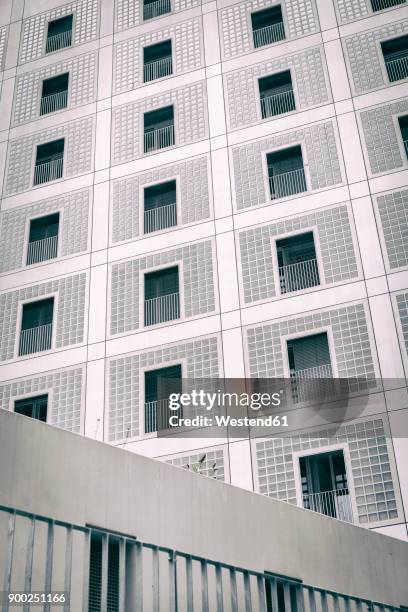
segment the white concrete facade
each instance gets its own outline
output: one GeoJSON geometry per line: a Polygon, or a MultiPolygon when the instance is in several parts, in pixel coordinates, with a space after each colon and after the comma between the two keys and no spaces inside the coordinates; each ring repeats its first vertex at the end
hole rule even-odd
{"type": "MultiPolygon", "coordinates": [[[[77,0],[69,4],[58,0],[2,0],[0,15],[1,80],[0,113],[0,182],[2,193],[0,216],[0,407],[13,411],[15,400],[48,393],[48,423],[178,465],[195,463],[205,452],[218,468],[218,477],[238,486],[301,505],[298,433],[317,436],[321,453],[343,448],[349,483],[353,482],[355,523],[407,540],[408,467],[408,369],[408,160],[398,119],[408,114],[407,79],[390,82],[379,43],[404,35],[408,27],[407,7],[405,3],[374,12],[370,0],[201,1],[173,2],[171,14],[145,21],[139,15],[143,3],[120,0],[77,0]],[[370,394],[362,414],[351,407],[343,418],[351,424],[345,432],[329,429],[325,418],[316,415],[305,429],[301,408],[295,412],[293,430],[284,452],[280,440],[157,438],[143,430],[144,370],[181,363],[184,375],[260,378],[288,375],[286,339],[319,332],[328,333],[333,372],[340,377],[371,375],[384,380],[384,387],[370,394]],[[280,291],[276,241],[302,232],[313,231],[320,285],[284,294],[280,291]],[[143,272],[179,265],[181,318],[146,328],[143,321],[143,272]],[[23,303],[54,296],[54,320],[51,350],[19,357],[18,351],[23,303]],[[307,191],[270,200],[266,154],[291,146],[301,146],[307,191]],[[177,180],[177,226],[149,234],[143,234],[143,188],[167,180],[177,180]],[[263,120],[256,79],[290,69],[296,110],[263,120]],[[29,220],[59,211],[58,257],[35,265],[26,266],[29,220]],[[175,147],[144,154],[142,113],[172,104],[174,108],[175,147]],[[286,40],[254,49],[250,13],[277,4],[281,5],[286,40]],[[34,186],[35,146],[65,138],[63,178],[34,186]],[[143,84],[143,46],[171,38],[173,75],[143,84]],[[68,108],[40,116],[41,83],[43,79],[69,71],[68,108]],[[45,54],[45,22],[73,13],[73,46],[45,54]]],[[[303,441],[302,452],[314,447],[303,441]]]]}

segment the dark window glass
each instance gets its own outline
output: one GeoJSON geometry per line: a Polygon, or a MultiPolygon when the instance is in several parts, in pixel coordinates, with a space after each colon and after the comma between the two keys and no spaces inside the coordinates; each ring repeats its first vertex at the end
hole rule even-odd
{"type": "Polygon", "coordinates": [[[45,422],[46,422],[47,416],[48,396],[46,395],[39,396],[16,401],[15,404],[14,411],[19,414],[45,422]]]}

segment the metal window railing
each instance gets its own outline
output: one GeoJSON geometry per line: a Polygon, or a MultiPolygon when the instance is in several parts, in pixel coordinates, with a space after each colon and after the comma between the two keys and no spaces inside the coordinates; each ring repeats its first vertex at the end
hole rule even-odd
{"type": "Polygon", "coordinates": [[[158,128],[144,133],[144,152],[146,153],[168,147],[174,145],[175,141],[174,132],[174,124],[172,124],[162,128],[158,128]]]}
{"type": "Polygon", "coordinates": [[[146,402],[145,403],[145,433],[151,433],[164,430],[169,429],[169,418],[174,412],[169,409],[169,400],[167,398],[146,402]]]}
{"type": "Polygon", "coordinates": [[[148,20],[171,12],[171,0],[157,0],[155,1],[144,4],[143,9],[143,19],[148,20]]]}
{"type": "Polygon", "coordinates": [[[147,82],[158,79],[168,76],[172,74],[172,58],[171,56],[149,62],[144,65],[144,82],[147,82]]]}
{"type": "Polygon", "coordinates": [[[63,169],[63,156],[45,162],[36,164],[34,171],[34,185],[52,181],[58,179],[62,177],[63,169]]]}
{"type": "Polygon", "coordinates": [[[177,225],[176,201],[156,208],[144,211],[144,233],[150,233],[171,227],[177,225]]]}
{"type": "Polygon", "coordinates": [[[321,492],[307,494],[303,494],[303,507],[312,511],[350,523],[354,522],[353,512],[351,498],[348,488],[321,492]]]}
{"type": "Polygon", "coordinates": [[[305,192],[307,190],[305,174],[303,167],[298,169],[273,175],[269,177],[270,194],[272,200],[285,197],[299,193],[305,192]]]}
{"type": "Polygon", "coordinates": [[[35,327],[29,329],[21,330],[19,349],[19,355],[21,356],[48,350],[51,348],[52,328],[52,323],[47,324],[35,327]]]}
{"type": "Polygon", "coordinates": [[[374,12],[382,10],[393,7],[399,5],[406,4],[406,0],[371,0],[372,8],[374,12]]]}
{"type": "Polygon", "coordinates": [[[72,43],[72,30],[68,30],[58,34],[48,37],[46,43],[46,53],[50,53],[58,50],[63,48],[70,47],[72,43]]]}
{"type": "Polygon", "coordinates": [[[274,43],[285,39],[285,34],[283,21],[278,23],[259,28],[253,30],[253,35],[254,45],[256,48],[274,43]]]}
{"type": "Polygon", "coordinates": [[[179,292],[165,295],[150,299],[145,300],[144,305],[144,322],[145,326],[148,326],[180,318],[180,305],[179,292]]]}
{"type": "Polygon", "coordinates": [[[408,159],[408,139],[404,140],[403,141],[403,145],[404,143],[405,152],[408,159]]]}
{"type": "Polygon", "coordinates": [[[290,112],[295,110],[295,100],[293,90],[289,90],[261,98],[261,108],[262,118],[265,119],[265,118],[290,112]]]}
{"type": "Polygon", "coordinates": [[[279,267],[280,289],[282,294],[296,291],[319,285],[320,283],[317,261],[315,258],[307,260],[286,265],[279,267]]]}
{"type": "Polygon", "coordinates": [[[290,375],[291,387],[293,402],[297,403],[315,400],[328,395],[333,395],[335,388],[331,364],[330,363],[299,370],[291,370],[290,375]]]}
{"type": "Polygon", "coordinates": [[[54,235],[37,241],[29,242],[28,246],[27,255],[27,265],[32,265],[44,261],[56,258],[57,257],[58,239],[58,235],[54,235]]]}
{"type": "Polygon", "coordinates": [[[43,115],[51,113],[67,107],[68,99],[68,89],[63,91],[59,92],[45,96],[41,98],[40,109],[40,115],[43,115]]]}
{"type": "Polygon", "coordinates": [[[407,56],[393,60],[389,60],[385,59],[385,61],[388,77],[391,82],[399,81],[408,77],[408,50],[407,52],[407,56]]]}
{"type": "MultiPolygon", "coordinates": [[[[85,601],[84,609],[88,609],[89,583],[90,572],[94,570],[90,553],[90,539],[94,536],[101,538],[105,547],[112,539],[119,544],[119,599],[129,601],[135,610],[147,610],[144,583],[149,580],[155,601],[166,601],[170,603],[166,610],[172,611],[184,609],[195,610],[196,593],[202,596],[197,600],[202,610],[209,610],[209,602],[214,602],[216,610],[262,611],[279,610],[279,592],[284,595],[285,612],[309,610],[316,612],[324,612],[328,610],[346,610],[350,612],[401,612],[402,608],[392,604],[359,597],[352,588],[347,594],[273,574],[230,564],[217,557],[209,558],[199,556],[192,551],[184,551],[172,549],[157,542],[152,543],[121,534],[55,519],[55,517],[40,515],[16,508],[0,506],[0,516],[3,523],[10,527],[0,531],[0,542],[2,550],[9,551],[1,568],[0,580],[9,591],[20,559],[32,559],[32,550],[44,548],[45,584],[54,584],[57,570],[59,575],[65,576],[64,589],[72,601],[85,601]],[[74,559],[84,562],[84,569],[75,581],[71,579],[74,559]],[[135,559],[129,576],[126,560],[135,559]],[[66,537],[60,537],[61,530],[65,530],[66,537]],[[56,559],[61,560],[59,566],[52,560],[56,559]],[[242,606],[236,604],[243,601],[242,606]]],[[[97,604],[99,611],[101,600],[107,593],[109,565],[109,556],[102,553],[100,564],[96,569],[100,578],[100,589],[97,604]]],[[[30,585],[36,570],[36,562],[26,564],[26,580],[30,585]]]]}

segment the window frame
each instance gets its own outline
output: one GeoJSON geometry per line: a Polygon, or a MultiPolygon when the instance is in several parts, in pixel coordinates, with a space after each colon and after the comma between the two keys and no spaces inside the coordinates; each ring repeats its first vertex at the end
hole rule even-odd
{"type": "Polygon", "coordinates": [[[325,287],[326,283],[324,274],[323,263],[321,255],[321,247],[319,234],[317,225],[312,225],[298,230],[298,229],[275,235],[271,237],[272,246],[273,271],[273,275],[275,287],[275,297],[280,298],[285,298],[309,293],[325,287]],[[318,271],[320,281],[319,285],[314,286],[290,292],[282,293],[280,286],[279,267],[277,249],[277,242],[284,239],[303,235],[304,234],[312,233],[313,237],[318,271]]]}
{"type": "MultiPolygon", "coordinates": [[[[140,408],[139,417],[139,438],[145,439],[158,438],[158,431],[146,433],[145,428],[145,373],[165,368],[179,365],[181,368],[181,376],[182,392],[185,392],[185,377],[188,370],[188,365],[187,358],[183,356],[179,358],[159,363],[154,365],[155,366],[147,365],[139,368],[139,404],[140,408]]],[[[177,414],[176,410],[173,414],[177,414]]],[[[128,438],[132,440],[136,438],[128,438]]]]}
{"type": "Polygon", "coordinates": [[[141,149],[140,147],[141,154],[141,158],[152,155],[157,154],[171,150],[179,146],[177,137],[178,131],[178,119],[177,106],[175,101],[171,101],[170,103],[165,103],[152,109],[144,109],[142,112],[142,120],[138,123],[140,123],[140,133],[141,149]],[[165,147],[159,149],[155,149],[146,152],[144,146],[144,138],[145,134],[144,125],[144,118],[146,114],[164,109],[171,106],[173,107],[173,122],[174,138],[174,142],[171,146],[165,147]]]}
{"type": "Polygon", "coordinates": [[[139,327],[140,331],[147,332],[177,323],[182,321],[185,319],[184,298],[184,279],[183,260],[182,259],[164,264],[147,267],[139,272],[139,327]],[[145,284],[145,275],[154,272],[170,268],[178,266],[179,298],[179,318],[147,326],[144,323],[145,284]]]}
{"type": "Polygon", "coordinates": [[[47,395],[47,417],[45,423],[50,424],[50,407],[52,403],[53,397],[53,388],[51,387],[47,388],[33,392],[29,392],[25,394],[20,394],[10,397],[9,402],[9,409],[11,412],[15,412],[15,406],[16,402],[30,400],[40,396],[47,395]]]}
{"type": "Polygon", "coordinates": [[[76,29],[76,12],[77,11],[73,10],[64,15],[61,15],[52,19],[46,19],[44,26],[44,37],[42,49],[42,57],[49,56],[64,50],[65,49],[69,49],[75,46],[74,40],[74,36],[76,29]],[[71,44],[72,45],[65,47],[47,53],[46,48],[48,39],[48,35],[49,23],[69,16],[72,15],[71,44]]]}
{"type": "Polygon", "coordinates": [[[339,451],[343,451],[343,455],[347,479],[349,493],[352,509],[354,525],[359,525],[358,512],[356,501],[355,485],[353,476],[350,450],[348,442],[335,442],[335,443],[312,448],[293,451],[292,455],[292,459],[295,483],[296,501],[298,507],[304,508],[303,503],[300,463],[300,458],[339,451]]]}
{"type": "Polygon", "coordinates": [[[279,69],[278,71],[268,72],[259,76],[254,77],[255,84],[255,89],[258,93],[257,100],[257,104],[258,120],[263,122],[277,119],[288,116],[295,113],[299,111],[299,98],[296,84],[296,80],[294,77],[294,71],[293,66],[288,66],[283,69],[279,69]],[[293,110],[263,118],[262,115],[262,110],[260,90],[259,85],[259,81],[265,78],[272,77],[280,74],[285,72],[289,72],[292,88],[293,98],[294,96],[295,107],[293,110]]]}
{"type": "Polygon", "coordinates": [[[249,51],[256,51],[272,46],[270,45],[281,44],[285,41],[289,40],[287,35],[288,31],[288,23],[286,13],[286,9],[285,2],[282,0],[274,5],[272,5],[261,7],[256,10],[251,10],[251,7],[247,11],[247,24],[249,35],[250,48],[249,51]],[[254,35],[252,24],[252,19],[251,17],[253,13],[261,12],[269,8],[272,8],[280,5],[281,9],[282,17],[282,21],[284,29],[285,37],[281,40],[271,44],[258,47],[255,46],[254,35]]]}
{"type": "Polygon", "coordinates": [[[70,109],[71,103],[71,91],[72,79],[71,70],[68,69],[63,72],[46,77],[46,78],[39,79],[37,108],[38,112],[38,118],[41,119],[44,117],[47,117],[70,109]],[[57,110],[49,113],[41,114],[41,105],[42,99],[43,83],[56,77],[64,75],[64,74],[68,74],[67,100],[67,104],[66,107],[57,110]]]}
{"type": "Polygon", "coordinates": [[[32,359],[38,356],[49,354],[50,352],[55,350],[56,340],[56,325],[58,313],[58,291],[53,291],[40,296],[24,300],[19,300],[17,310],[17,316],[16,333],[14,351],[14,358],[19,360],[26,359],[32,359]],[[19,355],[20,337],[21,337],[23,314],[23,309],[26,304],[43,301],[52,298],[54,299],[52,324],[51,347],[44,351],[33,353],[29,353],[25,355],[19,355]]]}
{"type": "Polygon", "coordinates": [[[30,185],[29,189],[35,189],[42,188],[49,185],[54,184],[65,179],[66,161],[66,155],[67,149],[66,145],[68,140],[64,131],[63,136],[58,138],[54,138],[50,140],[42,141],[33,144],[33,149],[31,167],[30,185]],[[35,172],[37,157],[37,153],[38,147],[59,140],[64,140],[63,158],[62,173],[61,177],[42,183],[34,184],[35,172]]]}
{"type": "Polygon", "coordinates": [[[144,183],[139,183],[139,219],[139,234],[141,238],[145,238],[167,232],[182,226],[180,222],[181,218],[180,200],[181,196],[180,179],[180,175],[175,175],[171,174],[170,176],[156,181],[151,181],[144,183]],[[144,206],[145,202],[144,199],[145,189],[174,181],[176,182],[176,211],[177,225],[147,233],[144,232],[144,206]]]}
{"type": "Polygon", "coordinates": [[[25,222],[24,237],[23,255],[22,264],[21,268],[30,268],[41,265],[48,264],[55,261],[61,257],[61,242],[60,238],[62,233],[63,215],[63,208],[47,212],[40,213],[33,215],[27,215],[25,222]],[[57,251],[57,255],[54,259],[50,259],[46,260],[33,264],[27,265],[27,260],[29,244],[29,238],[30,232],[31,222],[41,218],[48,216],[59,213],[59,225],[58,232],[57,251]]]}
{"type": "MultiPolygon", "coordinates": [[[[176,65],[175,58],[175,37],[173,33],[170,33],[168,37],[164,38],[153,43],[145,44],[140,47],[140,73],[139,77],[142,85],[147,85],[158,82],[176,75],[177,74],[174,70],[176,65]],[[169,41],[170,41],[171,48],[171,52],[170,56],[172,65],[172,72],[168,75],[155,79],[148,81],[144,81],[144,69],[145,65],[144,60],[144,51],[146,48],[158,45],[169,41]]],[[[166,13],[167,15],[171,13],[166,13]]],[[[142,1],[143,6],[143,0],[142,1]]]]}
{"type": "Polygon", "coordinates": [[[295,142],[274,148],[268,147],[261,152],[262,157],[264,181],[264,186],[266,197],[265,206],[272,206],[295,198],[304,197],[314,192],[311,187],[308,169],[308,160],[305,142],[296,140],[295,142]],[[272,153],[274,154],[296,147],[300,145],[306,186],[306,191],[304,191],[280,198],[271,199],[267,156],[272,153]]]}

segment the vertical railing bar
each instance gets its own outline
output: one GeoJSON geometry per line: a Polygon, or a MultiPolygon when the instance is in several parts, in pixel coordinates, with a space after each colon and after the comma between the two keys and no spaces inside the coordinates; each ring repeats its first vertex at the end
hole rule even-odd
{"type": "Polygon", "coordinates": [[[83,553],[84,557],[84,565],[83,588],[82,598],[83,604],[83,612],[88,612],[89,606],[89,585],[90,563],[90,545],[91,535],[89,529],[84,536],[84,549],[83,553]]]}
{"type": "Polygon", "coordinates": [[[249,572],[245,571],[244,573],[243,571],[244,587],[245,608],[245,612],[252,612],[253,607],[252,606],[252,600],[251,581],[249,572]]]}
{"type": "Polygon", "coordinates": [[[192,561],[191,557],[186,557],[186,581],[187,603],[187,612],[194,612],[194,603],[193,584],[192,565],[192,561]]]}
{"type": "Polygon", "coordinates": [[[121,537],[119,541],[119,612],[125,612],[125,606],[126,584],[126,542],[125,538],[121,537]]]}
{"type": "Polygon", "coordinates": [[[108,575],[109,553],[109,542],[110,536],[107,534],[102,534],[102,567],[101,590],[101,608],[100,612],[107,612],[108,586],[108,575]]]}
{"type": "Polygon", "coordinates": [[[136,592],[136,608],[135,612],[143,612],[143,550],[141,542],[136,542],[136,582],[135,586],[136,592]]]}
{"type": "Polygon", "coordinates": [[[160,608],[159,591],[160,587],[159,562],[159,549],[156,547],[152,547],[152,574],[153,582],[152,586],[153,594],[153,612],[159,612],[160,608]]]}
{"type": "Polygon", "coordinates": [[[71,592],[72,563],[72,556],[73,534],[73,530],[71,525],[66,528],[66,539],[65,562],[64,591],[68,593],[68,597],[64,603],[63,612],[70,612],[70,604],[69,600],[71,592]]]}
{"type": "MultiPolygon", "coordinates": [[[[289,583],[285,582],[283,586],[284,596],[284,598],[285,612],[289,611],[290,612],[291,608],[290,590],[290,586],[289,583]]],[[[296,611],[299,612],[301,611],[296,611]]]]}
{"type": "MultiPolygon", "coordinates": [[[[4,582],[4,587],[3,591],[7,593],[11,591],[11,586],[12,572],[13,562],[14,540],[15,534],[16,516],[15,512],[9,514],[8,529],[8,534],[7,551],[5,567],[4,582]]],[[[9,604],[7,601],[4,605],[4,612],[8,612],[9,608],[9,604]]]]}
{"type": "MultiPolygon", "coordinates": [[[[25,584],[24,589],[26,593],[30,593],[32,589],[32,580],[33,558],[34,541],[35,533],[35,517],[32,517],[30,521],[30,526],[27,540],[27,544],[25,574],[25,584]]],[[[25,604],[23,608],[24,612],[28,612],[31,604],[25,604]]]]}
{"type": "Polygon", "coordinates": [[[216,592],[217,608],[217,612],[224,612],[223,594],[222,573],[222,569],[220,565],[216,563],[215,567],[216,579],[216,592]]]}
{"type": "MultiPolygon", "coordinates": [[[[51,592],[52,588],[52,581],[53,559],[54,535],[54,521],[50,520],[48,524],[47,539],[46,559],[45,582],[44,589],[46,593],[51,592]]],[[[50,603],[46,602],[44,606],[44,612],[48,612],[50,609],[50,603]]]]}
{"type": "Polygon", "coordinates": [[[237,586],[236,573],[235,569],[231,568],[230,568],[229,572],[230,580],[230,584],[231,606],[231,612],[238,612],[238,599],[237,586]]]}
{"type": "Polygon", "coordinates": [[[177,612],[177,568],[176,563],[177,559],[175,551],[170,551],[169,554],[169,612],[177,612]]]}
{"type": "Polygon", "coordinates": [[[277,582],[276,578],[272,577],[268,577],[270,588],[272,605],[272,609],[274,612],[278,610],[278,599],[277,586],[277,582]]]}
{"type": "Polygon", "coordinates": [[[209,612],[209,605],[208,582],[208,566],[206,560],[201,560],[201,578],[202,600],[202,612],[209,612]]]}
{"type": "Polygon", "coordinates": [[[257,580],[258,593],[259,605],[259,612],[266,612],[266,603],[265,582],[265,578],[262,576],[257,575],[257,580]]]}

